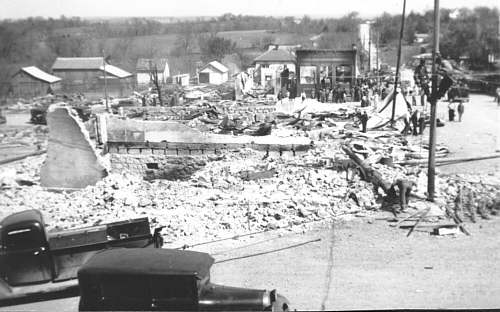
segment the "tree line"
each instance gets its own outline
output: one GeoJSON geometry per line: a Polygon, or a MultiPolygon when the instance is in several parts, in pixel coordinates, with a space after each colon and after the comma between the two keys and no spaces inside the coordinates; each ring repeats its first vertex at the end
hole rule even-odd
{"type": "MultiPolygon", "coordinates": [[[[338,18],[327,18],[315,19],[305,16],[298,18],[290,16],[284,17],[254,16],[236,15],[228,13],[218,17],[176,21],[167,23],[148,18],[129,18],[110,20],[92,20],[75,17],[45,18],[36,17],[16,20],[0,20],[0,94],[6,93],[11,76],[22,66],[35,65],[47,71],[57,56],[82,56],[111,55],[113,61],[126,69],[133,70],[138,57],[168,56],[179,71],[194,71],[196,62],[216,59],[220,60],[228,55],[236,54],[243,64],[251,61],[243,48],[220,33],[225,31],[268,30],[264,35],[251,40],[251,48],[264,51],[276,38],[273,34],[287,33],[296,34],[297,42],[292,42],[307,47],[313,44],[308,37],[320,34],[315,46],[319,48],[347,48],[351,43],[359,44],[359,24],[364,21],[355,11],[338,18]],[[161,51],[156,40],[163,35],[173,35],[176,39],[167,51],[161,51]],[[149,36],[157,36],[147,42],[139,40],[149,36]]],[[[497,8],[479,7],[472,9],[463,8],[458,10],[441,9],[441,53],[446,57],[457,59],[464,56],[469,57],[473,66],[482,67],[487,63],[489,53],[499,55],[499,13],[497,8]]],[[[387,46],[396,45],[399,35],[401,16],[384,13],[373,19],[372,40],[379,39],[380,43],[387,46]]],[[[433,26],[433,11],[429,11],[422,13],[410,12],[406,17],[404,37],[405,44],[413,44],[418,33],[431,33],[433,26]]]]}

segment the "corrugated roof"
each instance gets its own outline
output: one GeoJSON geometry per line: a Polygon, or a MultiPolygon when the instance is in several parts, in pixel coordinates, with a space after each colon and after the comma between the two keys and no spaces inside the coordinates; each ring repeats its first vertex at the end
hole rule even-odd
{"type": "Polygon", "coordinates": [[[34,66],[31,66],[27,67],[23,67],[21,70],[31,76],[37,79],[44,81],[48,83],[53,83],[57,82],[61,80],[61,78],[52,75],[45,72],[34,66]]]}
{"type": "Polygon", "coordinates": [[[229,70],[226,66],[217,61],[212,61],[201,68],[200,71],[201,71],[208,67],[209,66],[211,66],[218,71],[222,73],[228,72],[229,70]]]}
{"type": "Polygon", "coordinates": [[[98,69],[102,66],[104,61],[103,57],[58,57],[54,63],[52,67],[53,71],[55,69],[98,69]]]}
{"type": "Polygon", "coordinates": [[[281,63],[286,62],[295,62],[296,60],[295,56],[291,53],[285,50],[281,49],[272,49],[274,50],[269,50],[265,52],[259,56],[254,59],[254,62],[277,62],[281,63]]]}
{"type": "MultiPolygon", "coordinates": [[[[107,64],[106,64],[105,68],[107,74],[108,73],[119,78],[126,78],[132,76],[132,74],[115,66],[107,64]]],[[[104,66],[100,66],[99,70],[104,70],[104,66]]]]}
{"type": "Polygon", "coordinates": [[[157,69],[162,71],[164,70],[168,60],[165,58],[156,58],[152,59],[144,58],[139,58],[137,61],[136,70],[139,71],[149,71],[150,69],[150,61],[152,66],[156,65],[157,69]]]}

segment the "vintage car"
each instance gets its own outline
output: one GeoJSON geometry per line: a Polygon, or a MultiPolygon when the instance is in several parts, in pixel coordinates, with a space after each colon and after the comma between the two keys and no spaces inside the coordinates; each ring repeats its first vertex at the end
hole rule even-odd
{"type": "Polygon", "coordinates": [[[26,299],[48,293],[61,291],[77,287],[77,272],[81,265],[101,250],[114,247],[125,247],[129,248],[154,247],[160,248],[164,244],[158,228],[151,235],[149,222],[147,218],[141,218],[58,232],[47,233],[42,215],[39,210],[28,210],[10,215],[0,222],[0,305],[6,305],[17,299],[26,299]]]}
{"type": "Polygon", "coordinates": [[[209,255],[201,252],[166,249],[126,249],[122,248],[103,251],[97,254],[84,264],[78,272],[78,277],[80,289],[79,311],[86,311],[224,311],[289,311],[289,304],[287,299],[273,291],[260,290],[223,286],[210,283],[210,269],[215,260],[209,255]]]}
{"type": "MultiPolygon", "coordinates": [[[[30,111],[31,116],[30,121],[33,124],[46,125],[47,121],[46,119],[47,115],[48,105],[35,105],[30,111]]],[[[91,115],[91,111],[90,107],[83,105],[76,106],[71,106],[77,113],[81,120],[85,122],[89,120],[91,115]]]]}

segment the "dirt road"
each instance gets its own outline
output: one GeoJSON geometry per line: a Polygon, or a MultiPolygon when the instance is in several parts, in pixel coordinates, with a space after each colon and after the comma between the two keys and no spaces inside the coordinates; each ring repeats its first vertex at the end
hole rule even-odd
{"type": "MultiPolygon", "coordinates": [[[[473,94],[470,97],[470,102],[464,104],[465,110],[462,121],[448,122],[448,102],[440,102],[438,106],[438,116],[447,122],[445,127],[437,128],[437,142],[442,143],[448,146],[451,152],[449,157],[472,157],[491,154],[495,153],[495,150],[500,148],[500,107],[497,105],[492,96],[473,94]]],[[[443,166],[439,166],[439,170],[444,173],[477,173],[500,172],[500,159],[496,159],[477,161],[443,166]]],[[[428,128],[424,136],[424,140],[428,140],[428,128]]]]}
{"type": "MultiPolygon", "coordinates": [[[[406,231],[390,227],[386,220],[358,219],[347,221],[339,221],[329,226],[321,226],[305,234],[286,234],[280,237],[274,232],[243,240],[233,240],[194,249],[211,252],[218,261],[279,249],[320,238],[321,241],[262,255],[215,264],[212,270],[212,282],[228,285],[269,289],[276,288],[293,303],[293,307],[302,310],[325,310],[445,308],[500,308],[500,268],[497,264],[500,260],[500,216],[495,219],[468,226],[473,236],[459,235],[455,237],[431,236],[427,233],[416,232],[406,238],[406,231]]],[[[78,297],[1,308],[5,311],[76,311],[78,307],[78,297]]]]}

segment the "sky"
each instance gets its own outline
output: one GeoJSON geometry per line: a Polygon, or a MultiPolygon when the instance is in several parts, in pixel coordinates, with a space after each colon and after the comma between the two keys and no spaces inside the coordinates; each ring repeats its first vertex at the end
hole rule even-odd
{"type": "MultiPolygon", "coordinates": [[[[250,0],[0,0],[0,19],[13,19],[34,16],[51,17],[70,16],[91,17],[106,17],[153,16],[157,17],[164,16],[182,17],[189,16],[217,16],[228,13],[248,15],[285,16],[299,16],[308,15],[312,17],[339,17],[353,11],[359,12],[361,16],[367,18],[379,15],[384,12],[395,13],[401,13],[403,0],[250,0]]],[[[472,7],[479,6],[498,7],[498,0],[439,0],[442,8],[472,7]]],[[[434,0],[407,0],[407,12],[413,11],[420,12],[433,9],[434,0]]]]}

